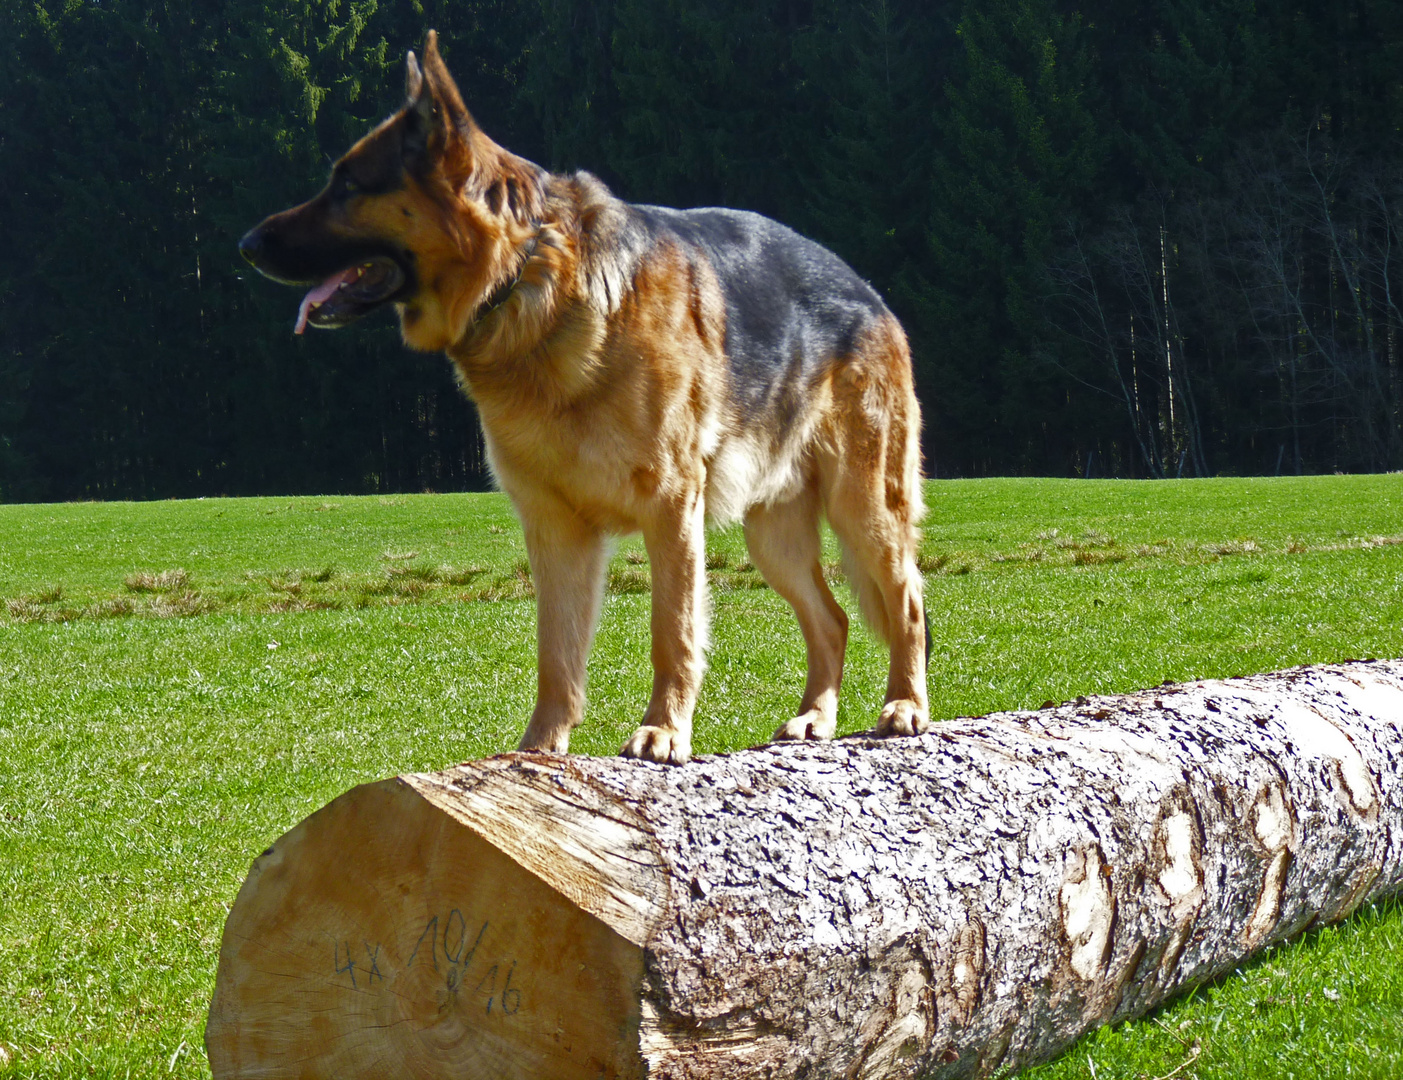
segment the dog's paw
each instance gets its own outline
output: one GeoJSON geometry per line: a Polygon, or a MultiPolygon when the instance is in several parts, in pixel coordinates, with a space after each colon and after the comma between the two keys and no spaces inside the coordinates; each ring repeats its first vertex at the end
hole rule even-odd
{"type": "Polygon", "coordinates": [[[777,729],[772,737],[773,742],[807,740],[824,741],[833,739],[836,731],[836,718],[825,717],[817,708],[786,722],[777,729]]]}
{"type": "Polygon", "coordinates": [[[930,722],[928,712],[909,700],[899,699],[886,703],[879,717],[875,732],[878,737],[909,736],[923,734],[930,730],[930,722]]]}
{"type": "Polygon", "coordinates": [[[691,758],[690,736],[666,727],[644,725],[639,727],[632,737],[625,743],[620,752],[622,756],[667,764],[684,764],[691,758]]]}
{"type": "Polygon", "coordinates": [[[517,747],[518,751],[530,751],[562,754],[568,752],[571,730],[568,725],[538,725],[534,722],[528,726],[517,747]]]}
{"type": "Polygon", "coordinates": [[[518,752],[534,752],[564,754],[568,753],[568,737],[561,739],[540,742],[523,737],[516,748],[518,752]]]}

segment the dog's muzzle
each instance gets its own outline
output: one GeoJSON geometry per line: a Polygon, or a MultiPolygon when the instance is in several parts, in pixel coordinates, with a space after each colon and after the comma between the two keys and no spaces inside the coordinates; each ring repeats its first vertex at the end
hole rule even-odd
{"type": "Polygon", "coordinates": [[[238,244],[242,258],[263,275],[282,284],[310,287],[300,305],[295,332],[301,334],[308,325],[327,330],[347,325],[386,303],[402,298],[411,288],[411,274],[400,261],[379,245],[348,244],[312,245],[289,243],[277,216],[247,232],[238,244]]]}

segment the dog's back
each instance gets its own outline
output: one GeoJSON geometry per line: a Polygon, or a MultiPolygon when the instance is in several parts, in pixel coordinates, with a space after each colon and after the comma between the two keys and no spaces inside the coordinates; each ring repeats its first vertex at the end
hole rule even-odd
{"type": "Polygon", "coordinates": [[[834,253],[780,224],[755,213],[719,208],[680,210],[638,205],[631,210],[654,235],[669,235],[704,254],[719,281],[726,308],[726,352],[736,397],[749,415],[763,414],[822,372],[824,366],[849,356],[862,335],[892,316],[877,293],[834,253]]]}

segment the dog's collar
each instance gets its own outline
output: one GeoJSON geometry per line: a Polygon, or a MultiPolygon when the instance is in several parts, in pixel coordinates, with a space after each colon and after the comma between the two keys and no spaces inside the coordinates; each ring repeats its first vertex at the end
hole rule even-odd
{"type": "Polygon", "coordinates": [[[539,229],[518,252],[520,259],[516,272],[509,278],[499,285],[479,307],[473,317],[473,324],[479,322],[493,311],[503,305],[509,298],[519,282],[526,266],[537,249],[540,235],[539,229]]]}

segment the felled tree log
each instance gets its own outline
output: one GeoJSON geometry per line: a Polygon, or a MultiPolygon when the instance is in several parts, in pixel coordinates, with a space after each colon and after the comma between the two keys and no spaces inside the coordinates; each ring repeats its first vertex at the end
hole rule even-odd
{"type": "Polygon", "coordinates": [[[1180,686],[943,724],[922,738],[777,745],[670,768],[628,760],[518,754],[357,787],[294,828],[256,860],[226,924],[206,1039],[214,1077],[519,1078],[968,1077],[1048,1059],[1092,1026],[1140,1014],[1170,995],[1234,967],[1260,947],[1341,917],[1403,882],[1403,700],[1403,663],[1379,661],[1180,686]]]}

